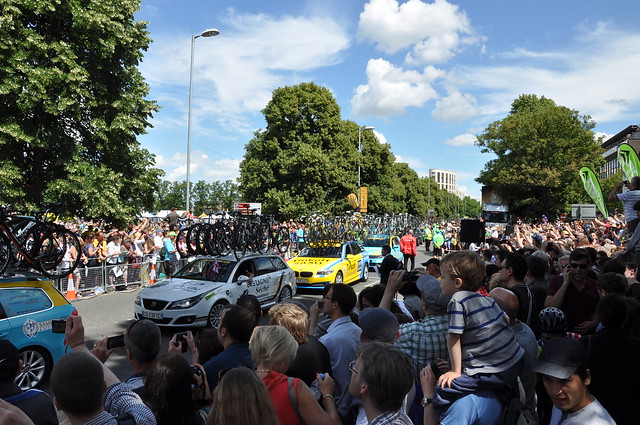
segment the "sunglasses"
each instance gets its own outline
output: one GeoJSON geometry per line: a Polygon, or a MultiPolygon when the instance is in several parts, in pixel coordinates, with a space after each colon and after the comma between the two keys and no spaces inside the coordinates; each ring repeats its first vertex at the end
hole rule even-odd
{"type": "Polygon", "coordinates": [[[579,268],[583,270],[587,269],[588,265],[587,264],[583,264],[571,263],[570,266],[572,269],[576,269],[579,268]]]}

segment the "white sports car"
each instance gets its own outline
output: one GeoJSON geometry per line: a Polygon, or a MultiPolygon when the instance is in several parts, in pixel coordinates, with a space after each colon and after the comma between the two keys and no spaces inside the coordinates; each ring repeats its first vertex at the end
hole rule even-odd
{"type": "Polygon", "coordinates": [[[233,303],[243,294],[256,295],[263,309],[294,297],[296,290],[296,283],[294,273],[278,255],[263,254],[247,256],[238,261],[232,256],[221,258],[202,257],[186,265],[170,279],[149,286],[141,290],[135,301],[134,311],[136,319],[150,319],[159,325],[192,327],[199,326],[217,326],[219,318],[226,304],[233,303]],[[249,280],[249,274],[253,274],[253,278],[249,280]]]}

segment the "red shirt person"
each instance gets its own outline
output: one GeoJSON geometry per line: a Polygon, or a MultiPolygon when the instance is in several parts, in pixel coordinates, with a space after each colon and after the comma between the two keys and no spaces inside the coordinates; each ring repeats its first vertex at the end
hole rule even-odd
{"type": "Polygon", "coordinates": [[[407,270],[412,270],[415,265],[415,257],[417,254],[417,241],[413,234],[413,230],[409,229],[405,235],[400,239],[400,249],[403,254],[404,258],[404,268],[407,270]],[[411,267],[407,268],[409,261],[411,262],[411,267]]]}

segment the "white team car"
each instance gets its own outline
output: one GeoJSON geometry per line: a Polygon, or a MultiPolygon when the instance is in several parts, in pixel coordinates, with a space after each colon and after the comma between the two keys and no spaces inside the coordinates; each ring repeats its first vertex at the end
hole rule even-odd
{"type": "Polygon", "coordinates": [[[247,256],[238,261],[233,255],[221,258],[201,257],[189,263],[175,274],[172,278],[149,286],[140,291],[135,301],[134,311],[136,319],[150,319],[159,325],[192,327],[199,326],[217,326],[221,314],[225,305],[236,302],[239,297],[244,294],[256,295],[263,309],[292,298],[296,292],[296,283],[293,270],[277,255],[264,254],[247,256]],[[251,281],[248,276],[253,273],[251,281]]]}

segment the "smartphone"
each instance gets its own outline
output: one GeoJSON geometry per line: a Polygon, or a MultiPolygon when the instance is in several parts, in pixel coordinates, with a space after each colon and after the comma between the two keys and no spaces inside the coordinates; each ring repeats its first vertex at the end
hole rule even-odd
{"type": "Polygon", "coordinates": [[[324,306],[324,301],[318,301],[317,303],[319,308],[322,309],[324,306]]]}
{"type": "Polygon", "coordinates": [[[434,363],[430,363],[430,366],[434,375],[436,380],[442,375],[442,373],[438,366],[434,363]]]}
{"type": "Polygon", "coordinates": [[[111,349],[120,348],[125,346],[124,335],[119,335],[117,336],[113,336],[108,338],[107,341],[107,349],[111,349]]]}
{"type": "Polygon", "coordinates": [[[66,320],[64,319],[52,319],[51,323],[52,327],[52,332],[55,333],[65,333],[66,327],[66,320]]]}
{"type": "Polygon", "coordinates": [[[179,333],[175,333],[175,340],[181,344],[181,352],[186,354],[188,347],[187,341],[185,337],[188,333],[189,332],[183,332],[179,333]]]}

